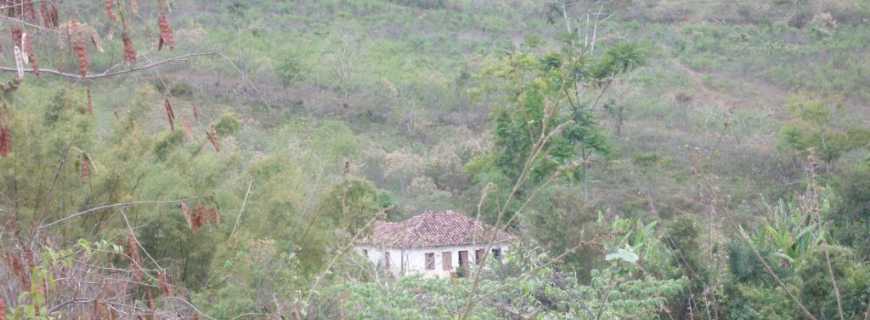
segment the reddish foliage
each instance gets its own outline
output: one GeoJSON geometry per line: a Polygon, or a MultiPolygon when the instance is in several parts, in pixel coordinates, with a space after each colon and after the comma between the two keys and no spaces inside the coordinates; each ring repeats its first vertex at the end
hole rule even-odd
{"type": "Polygon", "coordinates": [[[34,23],[37,21],[36,14],[33,3],[33,0],[24,0],[22,4],[23,8],[24,19],[28,22],[30,23],[34,23]]]}
{"type": "Polygon", "coordinates": [[[105,0],[105,8],[108,19],[113,22],[117,21],[117,18],[114,13],[114,0],[105,0]]]}
{"type": "Polygon", "coordinates": [[[172,30],[168,20],[164,14],[161,14],[158,21],[159,23],[159,28],[160,32],[158,46],[158,50],[162,50],[163,46],[167,46],[171,49],[174,49],[175,43],[172,30]]]}
{"type": "Polygon", "coordinates": [[[72,49],[78,60],[80,76],[81,75],[83,79],[87,74],[90,63],[90,61],[87,50],[87,43],[89,40],[94,42],[94,45],[99,48],[98,40],[94,37],[93,30],[75,20],[73,20],[66,23],[64,27],[72,49]]]}
{"type": "Polygon", "coordinates": [[[79,72],[83,79],[87,74],[90,62],[89,58],[87,54],[86,43],[81,37],[77,37],[72,43],[73,50],[78,60],[79,66],[79,72]]]}
{"type": "Polygon", "coordinates": [[[106,303],[104,303],[99,300],[94,300],[94,308],[92,316],[93,319],[108,319],[112,320],[117,319],[117,315],[115,311],[109,307],[106,303]]]}
{"type": "Polygon", "coordinates": [[[124,56],[125,61],[129,64],[135,64],[137,58],[137,54],[129,35],[126,31],[122,33],[122,37],[124,56]]]}
{"type": "Polygon", "coordinates": [[[47,0],[44,0],[40,1],[40,14],[47,28],[49,24],[45,23],[48,21],[47,13],[48,15],[48,7],[47,0]]]}
{"type": "Polygon", "coordinates": [[[220,147],[218,138],[216,130],[212,127],[210,127],[207,131],[207,138],[214,148],[216,152],[220,152],[220,147]]]}
{"type": "Polygon", "coordinates": [[[25,247],[23,250],[22,254],[28,270],[31,270],[35,265],[34,254],[31,248],[25,247]]]}
{"type": "Polygon", "coordinates": [[[204,223],[204,217],[199,210],[195,210],[193,215],[191,217],[190,221],[190,225],[192,232],[196,233],[199,229],[204,223]]]}
{"type": "Polygon", "coordinates": [[[42,17],[45,27],[53,29],[59,27],[58,9],[53,1],[44,0],[40,2],[40,13],[42,17]]]}
{"type": "Polygon", "coordinates": [[[1,296],[0,298],[0,320],[5,320],[6,307],[5,302],[1,296]]]}
{"type": "Polygon", "coordinates": [[[22,43],[23,37],[23,32],[21,28],[16,26],[15,26],[10,29],[12,41],[13,45],[18,47],[21,48],[23,47],[22,43]]]}
{"type": "Polygon", "coordinates": [[[162,272],[158,272],[158,282],[159,288],[164,292],[162,293],[166,296],[172,296],[173,292],[172,287],[169,281],[168,276],[165,271],[160,271],[162,272]]]}
{"type": "Polygon", "coordinates": [[[11,152],[12,146],[12,137],[11,130],[4,124],[0,129],[0,157],[6,157],[11,152]]]}
{"type": "Polygon", "coordinates": [[[85,154],[82,155],[81,166],[80,170],[81,172],[81,179],[83,180],[87,180],[90,176],[90,162],[89,157],[85,154]]]}
{"type": "Polygon", "coordinates": [[[87,104],[87,109],[89,114],[93,114],[94,110],[93,107],[93,100],[90,88],[86,88],[87,104]]]}
{"type": "Polygon", "coordinates": [[[175,129],[174,125],[175,119],[176,118],[171,104],[167,97],[164,103],[165,112],[172,131],[176,130],[175,129]]]}
{"type": "Polygon", "coordinates": [[[7,263],[9,267],[21,283],[22,287],[29,288],[30,286],[30,278],[24,264],[19,256],[11,253],[7,253],[6,257],[7,263]]]}
{"type": "Polygon", "coordinates": [[[128,234],[127,241],[127,254],[131,262],[131,266],[134,280],[137,282],[141,281],[144,275],[143,271],[141,267],[142,261],[137,240],[132,232],[128,234]]]}
{"type": "Polygon", "coordinates": [[[220,224],[221,216],[218,210],[215,208],[206,207],[200,204],[194,208],[193,212],[190,216],[189,223],[192,231],[195,232],[199,230],[203,225],[208,224],[220,224]]]}

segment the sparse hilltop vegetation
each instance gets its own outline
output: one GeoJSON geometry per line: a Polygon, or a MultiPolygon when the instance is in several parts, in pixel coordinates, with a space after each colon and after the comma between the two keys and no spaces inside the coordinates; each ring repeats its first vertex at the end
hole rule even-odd
{"type": "Polygon", "coordinates": [[[0,23],[8,36],[0,39],[0,319],[809,319],[870,320],[870,1],[866,0],[182,0],[0,0],[0,23]],[[480,258],[448,279],[393,275],[354,246],[372,234],[376,221],[401,221],[428,210],[461,212],[517,237],[502,257],[480,258]]]}

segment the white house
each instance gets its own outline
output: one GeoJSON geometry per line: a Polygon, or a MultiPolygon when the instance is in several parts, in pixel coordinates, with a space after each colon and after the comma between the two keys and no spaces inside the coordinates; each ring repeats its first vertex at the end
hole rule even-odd
{"type": "Polygon", "coordinates": [[[455,274],[461,268],[466,268],[472,264],[479,264],[486,258],[500,259],[508,249],[511,242],[515,239],[512,235],[487,225],[477,220],[452,211],[443,212],[425,212],[401,222],[376,222],[369,237],[361,241],[356,247],[357,251],[379,267],[388,270],[395,276],[418,274],[429,277],[448,277],[455,274]]]}

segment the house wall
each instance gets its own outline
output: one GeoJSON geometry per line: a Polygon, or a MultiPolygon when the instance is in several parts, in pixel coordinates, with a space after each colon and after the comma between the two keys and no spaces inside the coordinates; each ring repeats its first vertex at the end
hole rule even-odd
{"type": "MultiPolygon", "coordinates": [[[[486,245],[478,245],[476,246],[436,247],[431,248],[407,249],[408,250],[385,248],[379,248],[368,246],[360,246],[356,247],[357,252],[361,254],[365,254],[370,262],[381,268],[385,267],[384,253],[389,251],[391,261],[389,271],[396,277],[419,274],[425,277],[448,277],[459,268],[459,251],[468,251],[468,256],[469,264],[476,265],[475,256],[475,250],[480,249],[486,249],[486,245]],[[425,253],[434,253],[435,257],[435,266],[434,270],[426,270],[425,253]],[[450,270],[444,270],[443,266],[442,255],[443,252],[450,252],[451,256],[451,266],[450,270]]],[[[509,246],[505,244],[493,245],[490,249],[500,249],[503,257],[507,252],[509,246]]]]}

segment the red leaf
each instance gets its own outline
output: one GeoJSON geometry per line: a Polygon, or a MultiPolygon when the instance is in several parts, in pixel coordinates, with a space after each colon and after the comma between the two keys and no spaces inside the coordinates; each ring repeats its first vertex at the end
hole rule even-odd
{"type": "Polygon", "coordinates": [[[20,48],[23,48],[22,41],[23,36],[23,32],[21,28],[16,26],[15,26],[10,29],[13,46],[16,46],[20,48]]]}
{"type": "Polygon", "coordinates": [[[28,270],[31,270],[35,265],[34,254],[31,248],[25,247],[23,250],[23,257],[26,264],[28,270]]]}
{"type": "Polygon", "coordinates": [[[170,47],[170,49],[174,49],[175,41],[173,36],[173,32],[168,20],[164,14],[161,14],[158,21],[159,23],[159,28],[160,32],[158,46],[158,50],[162,49],[164,45],[170,47]]]}
{"type": "Polygon", "coordinates": [[[89,157],[85,154],[82,155],[81,166],[81,178],[83,181],[88,179],[90,176],[90,162],[89,157]]]}
{"type": "Polygon", "coordinates": [[[165,110],[166,116],[167,114],[167,119],[170,125],[172,131],[176,130],[175,129],[174,124],[175,120],[175,116],[174,111],[170,102],[167,97],[164,104],[165,110]]]}
{"type": "Polygon", "coordinates": [[[40,14],[46,27],[49,27],[48,21],[49,19],[48,15],[48,11],[47,0],[42,0],[44,1],[40,1],[40,14]]]}
{"type": "Polygon", "coordinates": [[[131,39],[128,33],[126,31],[122,33],[123,48],[125,61],[129,64],[135,64],[137,58],[137,54],[134,47],[131,39]]]}
{"type": "Polygon", "coordinates": [[[0,129],[0,157],[6,157],[11,152],[12,146],[12,137],[11,130],[4,124],[0,129]]]}
{"type": "Polygon", "coordinates": [[[24,13],[24,17],[27,22],[32,23],[36,22],[36,13],[33,4],[33,0],[24,0],[22,4],[24,13]]]}
{"type": "Polygon", "coordinates": [[[12,271],[21,283],[23,287],[27,288],[31,287],[29,282],[30,278],[28,275],[24,265],[21,260],[17,255],[11,253],[7,253],[6,257],[7,263],[12,271]]]}
{"type": "Polygon", "coordinates": [[[110,21],[114,22],[117,21],[117,17],[115,15],[113,10],[114,4],[114,0],[105,0],[105,7],[106,13],[110,21]]]}
{"type": "Polygon", "coordinates": [[[143,278],[144,274],[141,267],[142,261],[137,240],[132,232],[128,234],[127,243],[127,255],[131,261],[131,265],[133,277],[136,282],[140,282],[143,278]]]}
{"type": "Polygon", "coordinates": [[[88,75],[88,68],[91,64],[91,60],[88,56],[87,44],[83,41],[73,41],[73,49],[79,61],[79,74],[81,74],[83,78],[88,75]]]}
{"type": "Polygon", "coordinates": [[[0,298],[0,320],[5,320],[6,307],[5,302],[1,296],[0,298]]]}
{"type": "Polygon", "coordinates": [[[160,271],[162,272],[158,272],[158,282],[159,288],[164,292],[162,293],[166,296],[172,296],[173,291],[167,275],[165,271],[160,271]]]}
{"type": "Polygon", "coordinates": [[[191,229],[194,233],[201,228],[204,224],[219,224],[221,219],[220,212],[216,208],[212,208],[206,207],[200,204],[194,209],[190,219],[190,223],[191,229]]]}
{"type": "Polygon", "coordinates": [[[201,206],[197,206],[194,210],[194,211],[191,217],[190,224],[190,225],[192,232],[196,233],[203,224],[204,226],[204,219],[203,210],[202,212],[203,207],[201,206]]]}
{"type": "Polygon", "coordinates": [[[58,11],[56,6],[54,2],[49,2],[49,0],[41,0],[40,3],[40,13],[42,17],[44,26],[51,29],[57,28],[59,25],[58,11]]]}

